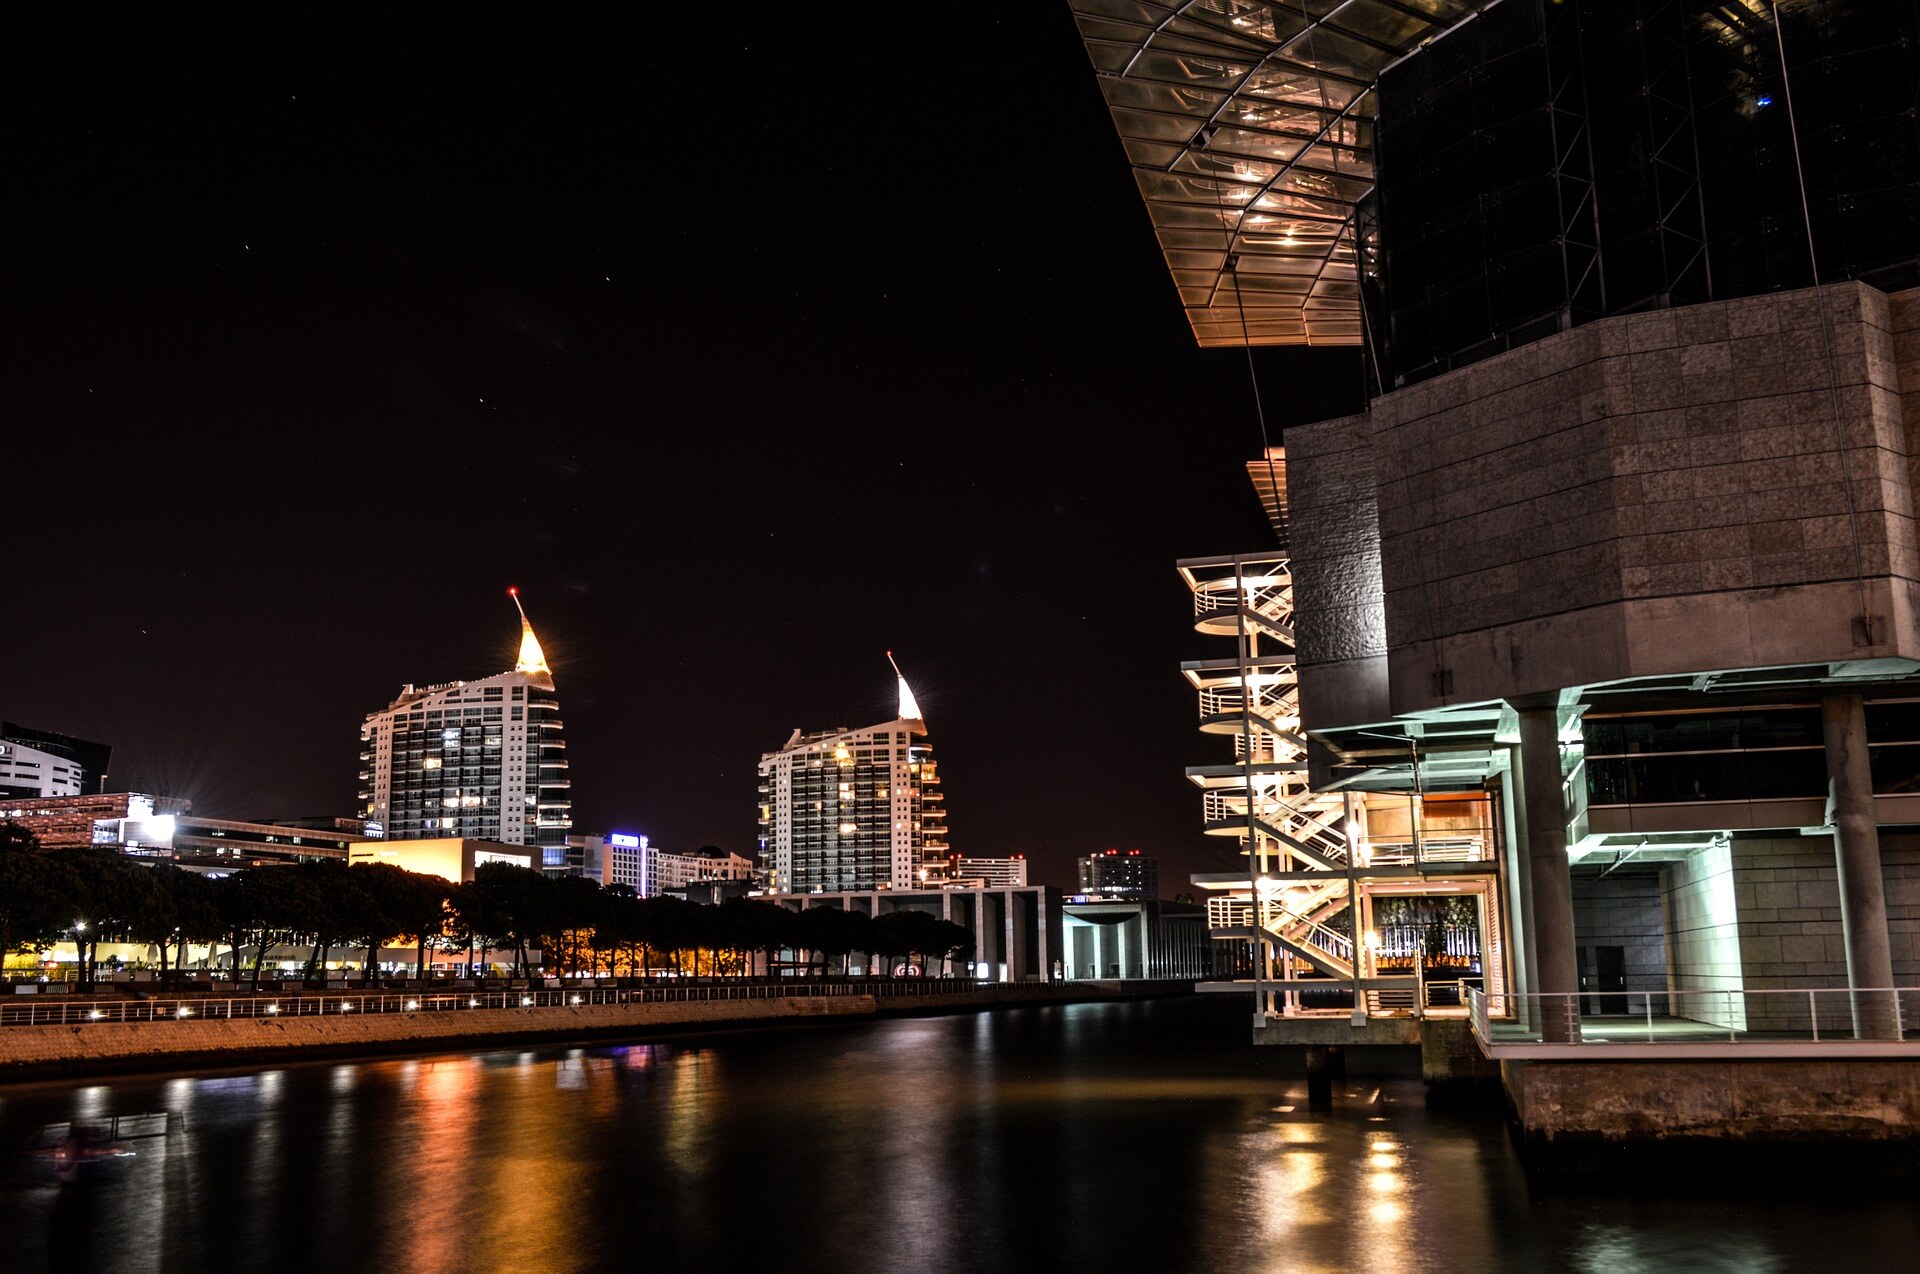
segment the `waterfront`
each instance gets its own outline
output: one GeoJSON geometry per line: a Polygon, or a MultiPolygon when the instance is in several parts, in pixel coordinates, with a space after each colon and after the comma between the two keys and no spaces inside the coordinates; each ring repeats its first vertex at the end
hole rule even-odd
{"type": "Polygon", "coordinates": [[[1530,1185],[1491,1110],[1429,1109],[1417,1078],[1352,1075],[1333,1113],[1308,1112],[1296,1054],[1247,1047],[1243,1004],[1208,998],[1080,1005],[716,1035],[618,1047],[548,1048],[0,1089],[0,1142],[13,1149],[48,1121],[162,1110],[178,1116],[168,1136],[135,1142],[141,1154],[128,1180],[84,1189],[28,1186],[13,1172],[0,1195],[0,1268],[8,1271],[379,1268],[994,1270],[1021,1269],[1802,1269],[1855,1261],[1904,1262],[1920,1241],[1920,1215],[1904,1185],[1855,1197],[1806,1179],[1710,1180],[1618,1191],[1530,1185]]]}

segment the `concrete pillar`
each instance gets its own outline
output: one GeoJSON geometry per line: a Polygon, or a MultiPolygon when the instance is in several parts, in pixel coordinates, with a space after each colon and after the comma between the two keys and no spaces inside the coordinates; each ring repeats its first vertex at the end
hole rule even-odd
{"type": "Polygon", "coordinates": [[[1862,696],[1855,694],[1829,694],[1822,698],[1822,719],[1830,789],[1827,817],[1833,827],[1844,939],[1855,1034],[1862,1039],[1900,1038],[1893,997],[1886,989],[1894,987],[1881,860],[1862,696]]]}
{"type": "Polygon", "coordinates": [[[1118,963],[1117,950],[1117,940],[1113,925],[1103,924],[1097,926],[1097,976],[1103,980],[1115,976],[1115,969],[1118,963]]]}
{"type": "Polygon", "coordinates": [[[1566,814],[1560,761],[1558,711],[1554,706],[1519,708],[1521,786],[1527,837],[1526,860],[1532,909],[1529,917],[1535,958],[1534,993],[1562,998],[1542,1000],[1539,1024],[1543,1039],[1557,1043],[1578,1040],[1577,1008],[1569,1011],[1578,990],[1575,930],[1566,842],[1566,814]]]}
{"type": "Polygon", "coordinates": [[[1026,969],[1032,940],[1025,911],[1018,893],[1010,890],[1006,895],[1008,980],[1015,982],[1026,980],[1026,969]]]}
{"type": "Polygon", "coordinates": [[[1339,1056],[1344,1051],[1340,1046],[1320,1045],[1308,1045],[1306,1051],[1309,1108],[1315,1110],[1331,1109],[1332,1103],[1332,1088],[1337,1058],[1339,1070],[1344,1071],[1344,1058],[1339,1056]]]}
{"type": "Polygon", "coordinates": [[[1058,931],[1059,912],[1056,904],[1050,912],[1049,905],[1050,894],[1044,891],[1034,895],[1035,913],[1035,941],[1037,978],[1045,983],[1053,980],[1054,962],[1059,958],[1055,947],[1054,936],[1058,931]]]}

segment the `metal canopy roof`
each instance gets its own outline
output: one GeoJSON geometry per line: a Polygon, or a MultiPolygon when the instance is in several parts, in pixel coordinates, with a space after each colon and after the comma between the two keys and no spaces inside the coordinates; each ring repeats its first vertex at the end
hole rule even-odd
{"type": "Polygon", "coordinates": [[[1200,346],[1359,344],[1361,329],[1353,228],[1355,204],[1373,188],[1372,127],[1377,79],[1384,68],[1498,0],[1069,0],[1200,346]]]}

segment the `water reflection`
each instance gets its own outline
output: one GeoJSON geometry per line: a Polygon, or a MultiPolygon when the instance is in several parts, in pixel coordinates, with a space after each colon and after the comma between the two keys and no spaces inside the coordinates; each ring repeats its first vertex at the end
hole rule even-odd
{"type": "Polygon", "coordinates": [[[87,1192],[7,1184],[0,1192],[0,1270],[397,1269],[708,1269],[1115,1270],[1788,1269],[1854,1259],[1904,1263],[1920,1236],[1903,1198],[1808,1199],[1781,1182],[1702,1183],[1713,1195],[1667,1187],[1627,1194],[1535,1190],[1518,1168],[1499,1122],[1484,1113],[1427,1108],[1416,1077],[1356,1075],[1332,1112],[1310,1111],[1294,1057],[1249,1049],[1237,1006],[1211,1001],[1100,1005],[815,1028],[604,1048],[533,1050],[10,1090],[0,1100],[0,1143],[16,1145],[47,1121],[159,1109],[183,1116],[168,1135],[144,1145],[128,1182],[87,1192]]]}

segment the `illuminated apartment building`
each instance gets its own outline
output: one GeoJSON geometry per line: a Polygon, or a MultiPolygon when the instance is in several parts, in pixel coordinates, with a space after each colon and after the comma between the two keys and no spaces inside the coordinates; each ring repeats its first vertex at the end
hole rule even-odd
{"type": "Polygon", "coordinates": [[[759,763],[761,867],[769,893],[800,893],[915,887],[945,881],[949,869],[943,800],[924,720],[904,677],[898,679],[899,707],[897,719],[868,727],[807,733],[797,730],[781,749],[764,755],[759,763]]]}
{"type": "Polygon", "coordinates": [[[1158,860],[1135,849],[1122,852],[1118,848],[1077,859],[1079,894],[1157,899],[1159,895],[1159,877],[1158,860]]]}
{"type": "Polygon", "coordinates": [[[365,819],[382,827],[388,840],[462,838],[565,849],[571,820],[565,746],[552,677],[540,645],[522,609],[519,655],[514,669],[481,679],[418,687],[408,684],[387,708],[367,716],[362,728],[360,811],[365,819]]]}

